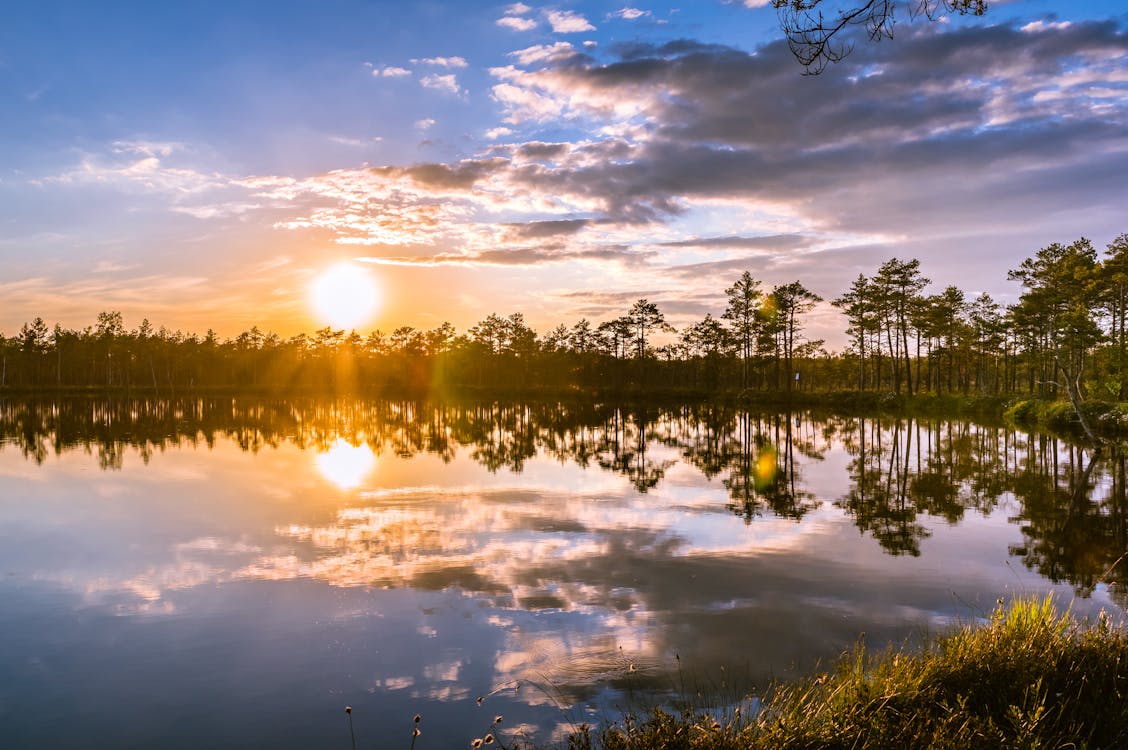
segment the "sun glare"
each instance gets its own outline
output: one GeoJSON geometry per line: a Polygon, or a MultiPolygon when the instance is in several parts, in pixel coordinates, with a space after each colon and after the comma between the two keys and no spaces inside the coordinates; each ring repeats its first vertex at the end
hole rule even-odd
{"type": "Polygon", "coordinates": [[[326,452],[317,454],[315,461],[318,470],[325,478],[342,489],[352,489],[360,485],[365,478],[375,467],[376,460],[372,450],[366,445],[354,446],[339,437],[326,452]]]}
{"type": "Polygon", "coordinates": [[[313,308],[321,320],[336,328],[354,329],[371,319],[377,307],[378,293],[376,284],[365,270],[352,263],[342,262],[327,269],[315,278],[310,289],[310,296],[313,308]]]}

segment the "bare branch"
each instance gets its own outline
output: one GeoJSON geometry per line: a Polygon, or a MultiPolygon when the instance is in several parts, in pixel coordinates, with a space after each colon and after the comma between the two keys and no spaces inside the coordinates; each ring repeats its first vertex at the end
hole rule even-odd
{"type": "Polygon", "coordinates": [[[839,35],[853,27],[863,27],[872,42],[893,37],[898,7],[903,5],[911,20],[921,15],[936,21],[944,12],[980,16],[987,12],[987,0],[854,0],[844,3],[837,0],[771,0],[791,51],[808,75],[818,75],[830,64],[840,61],[852,51],[853,45],[839,35]],[[824,10],[831,7],[835,10],[828,15],[824,10]]]}

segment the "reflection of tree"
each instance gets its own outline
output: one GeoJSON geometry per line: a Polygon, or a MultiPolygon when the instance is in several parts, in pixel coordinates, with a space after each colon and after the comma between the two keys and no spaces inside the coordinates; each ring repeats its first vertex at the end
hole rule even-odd
{"type": "Polygon", "coordinates": [[[1128,551],[1128,504],[1125,497],[1125,455],[1119,445],[1106,455],[1100,451],[1088,452],[1074,445],[1060,446],[1055,439],[1030,437],[1027,442],[1025,459],[1017,470],[1016,494],[1023,501],[1021,513],[1014,519],[1021,527],[1025,544],[1012,548],[1012,553],[1023,557],[1025,564],[1054,581],[1068,581],[1083,595],[1088,595],[1098,583],[1107,582],[1120,598],[1124,598],[1124,584],[1128,579],[1121,559],[1128,551]],[[1105,473],[1096,471],[1103,466],[1105,473]]]}
{"type": "Polygon", "coordinates": [[[854,458],[849,467],[851,486],[838,505],[852,515],[860,529],[872,533],[882,547],[893,554],[919,555],[921,541],[931,535],[919,517],[925,515],[953,524],[960,522],[969,508],[987,514],[1013,486],[1013,476],[1007,459],[1013,446],[1013,432],[975,425],[965,421],[860,419],[842,431],[841,437],[854,458]]]}
{"type": "Polygon", "coordinates": [[[597,461],[602,468],[625,475],[639,493],[644,493],[656,486],[663,478],[667,470],[677,462],[671,459],[657,460],[648,454],[648,441],[652,436],[648,434],[646,410],[641,410],[633,418],[616,409],[602,431],[603,439],[597,446],[597,461]]]}
{"type": "Polygon", "coordinates": [[[879,420],[872,420],[868,426],[870,434],[867,444],[867,423],[861,419],[858,431],[858,453],[849,466],[852,484],[847,495],[836,503],[853,516],[859,529],[870,532],[886,552],[896,555],[903,554],[920,555],[920,541],[930,535],[927,529],[917,521],[919,510],[909,497],[909,468],[912,455],[912,426],[897,420],[886,436],[879,420]]]}
{"type": "Polygon", "coordinates": [[[464,425],[468,428],[466,434],[471,438],[473,446],[472,457],[492,472],[504,467],[516,472],[522,472],[525,461],[536,455],[536,428],[530,408],[523,406],[492,403],[466,410],[462,415],[464,425]]]}
{"type": "Polygon", "coordinates": [[[800,485],[801,476],[794,454],[799,453],[809,458],[822,459],[822,453],[816,449],[813,437],[800,429],[804,425],[802,417],[790,413],[773,415],[766,423],[761,416],[754,419],[746,411],[738,417],[737,448],[730,475],[724,482],[730,494],[729,509],[749,522],[755,516],[761,515],[761,505],[780,517],[799,520],[818,505],[818,499],[800,485]]]}
{"type": "Polygon", "coordinates": [[[120,469],[133,449],[143,461],[168,448],[227,440],[250,453],[289,444],[302,449],[327,450],[340,440],[370,448],[373,453],[409,457],[425,453],[450,462],[460,451],[491,471],[521,471],[538,455],[621,474],[642,494],[662,483],[678,456],[710,479],[720,477],[729,496],[728,509],[748,522],[765,515],[800,520],[819,504],[803,477],[803,467],[821,459],[830,446],[843,446],[849,455],[848,488],[836,505],[890,554],[919,555],[932,523],[959,523],[969,511],[990,514],[1008,496],[1021,502],[1014,518],[1025,540],[1012,550],[1031,568],[1056,581],[1068,581],[1084,595],[1102,581],[1110,584],[1114,596],[1127,598],[1128,505],[1125,453],[1114,446],[1097,455],[1046,436],[1027,436],[961,421],[820,417],[803,414],[762,414],[722,404],[631,407],[587,402],[432,402],[411,400],[215,398],[85,398],[0,400],[0,448],[13,447],[29,460],[41,464],[51,456],[78,449],[94,457],[101,469],[120,469]]]}

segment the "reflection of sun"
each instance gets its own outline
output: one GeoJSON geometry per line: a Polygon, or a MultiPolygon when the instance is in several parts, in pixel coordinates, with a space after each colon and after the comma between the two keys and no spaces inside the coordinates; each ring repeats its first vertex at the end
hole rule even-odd
{"type": "Polygon", "coordinates": [[[315,458],[317,468],[324,477],[342,489],[351,489],[357,487],[372,470],[376,462],[375,456],[367,445],[354,446],[339,437],[326,452],[318,454],[315,458]]]}
{"type": "Polygon", "coordinates": [[[342,328],[354,328],[366,322],[372,315],[376,308],[378,293],[377,287],[366,271],[346,261],[330,267],[317,276],[310,287],[310,299],[317,314],[331,326],[342,328]]]}

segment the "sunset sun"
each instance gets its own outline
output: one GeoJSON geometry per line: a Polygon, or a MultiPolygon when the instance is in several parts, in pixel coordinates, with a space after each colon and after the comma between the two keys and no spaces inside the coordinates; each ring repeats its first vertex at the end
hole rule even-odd
{"type": "Polygon", "coordinates": [[[376,310],[379,295],[376,284],[365,270],[350,262],[341,262],[325,270],[315,278],[310,288],[310,300],[315,313],[320,320],[334,327],[349,329],[356,328],[369,320],[376,310]]]}

